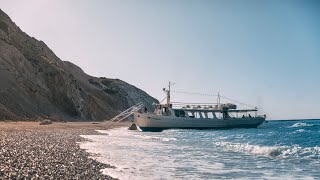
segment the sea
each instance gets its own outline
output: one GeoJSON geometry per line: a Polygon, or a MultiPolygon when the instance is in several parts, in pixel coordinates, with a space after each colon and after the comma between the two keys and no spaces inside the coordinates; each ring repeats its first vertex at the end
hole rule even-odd
{"type": "Polygon", "coordinates": [[[139,180],[148,179],[320,179],[320,120],[296,120],[294,121],[269,121],[258,128],[245,129],[197,130],[175,129],[158,132],[147,132],[131,131],[126,128],[122,128],[107,130],[98,130],[102,135],[84,135],[83,137],[90,141],[80,143],[80,146],[91,154],[91,157],[100,162],[110,164],[116,168],[111,168],[103,169],[102,172],[115,178],[124,179],[135,179],[139,180]]]}

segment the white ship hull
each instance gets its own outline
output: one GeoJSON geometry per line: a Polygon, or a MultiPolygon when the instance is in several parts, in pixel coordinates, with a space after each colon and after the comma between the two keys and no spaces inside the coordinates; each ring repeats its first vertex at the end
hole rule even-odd
{"type": "Polygon", "coordinates": [[[199,118],[183,117],[165,116],[148,113],[143,113],[135,112],[134,115],[134,121],[142,131],[161,131],[165,129],[204,129],[227,128],[255,128],[262,124],[266,118],[262,117],[248,118],[250,117],[242,118],[230,118],[226,119],[212,118],[199,118]]]}

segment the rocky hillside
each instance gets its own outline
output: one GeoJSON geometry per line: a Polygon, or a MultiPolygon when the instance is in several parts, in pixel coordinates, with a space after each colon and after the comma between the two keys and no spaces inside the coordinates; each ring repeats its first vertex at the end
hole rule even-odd
{"type": "Polygon", "coordinates": [[[0,119],[32,119],[46,116],[61,119],[98,120],[102,120],[107,119],[135,104],[142,101],[149,109],[152,109],[152,102],[159,102],[143,91],[123,81],[116,79],[98,78],[87,75],[81,68],[69,62],[60,60],[48,47],[45,43],[27,35],[0,9],[0,119]]]}

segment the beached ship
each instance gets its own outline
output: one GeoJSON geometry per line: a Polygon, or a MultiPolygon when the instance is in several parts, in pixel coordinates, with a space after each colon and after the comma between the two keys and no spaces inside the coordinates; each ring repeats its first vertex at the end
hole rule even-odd
{"type": "Polygon", "coordinates": [[[166,97],[167,101],[166,104],[155,104],[155,112],[148,112],[146,108],[139,111],[134,112],[134,123],[143,131],[161,131],[167,129],[204,129],[227,128],[255,128],[262,124],[266,120],[266,115],[257,115],[258,110],[256,107],[251,109],[237,109],[237,105],[229,103],[223,104],[219,102],[221,97],[218,93],[217,98],[217,103],[208,104],[196,103],[191,104],[177,103],[172,103],[170,100],[170,88],[171,84],[169,81],[169,85],[168,89],[163,88],[166,93],[166,97]]]}

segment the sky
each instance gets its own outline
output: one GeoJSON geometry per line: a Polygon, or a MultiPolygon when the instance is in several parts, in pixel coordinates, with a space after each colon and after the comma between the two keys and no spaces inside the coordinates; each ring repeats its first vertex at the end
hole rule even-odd
{"type": "MultiPolygon", "coordinates": [[[[213,94],[219,93],[224,96],[258,107],[261,114],[266,114],[268,119],[285,119],[320,118],[320,5],[320,1],[302,0],[167,0],[32,0],[25,1],[18,0],[0,0],[0,6],[24,32],[46,43],[56,54],[62,60],[72,62],[82,68],[87,74],[99,77],[118,78],[136,86],[161,101],[165,96],[162,88],[167,86],[168,81],[176,83],[171,87],[175,91],[180,91],[213,94]]],[[[172,93],[172,101],[195,102],[216,102],[216,97],[210,96],[197,96],[188,94],[172,93]]]]}

